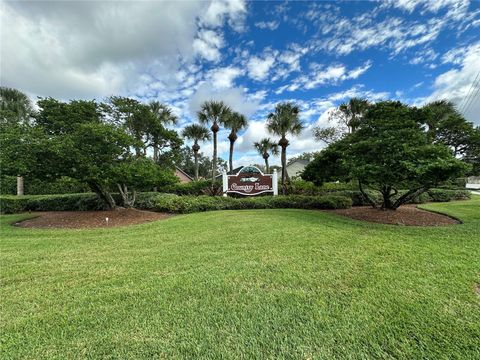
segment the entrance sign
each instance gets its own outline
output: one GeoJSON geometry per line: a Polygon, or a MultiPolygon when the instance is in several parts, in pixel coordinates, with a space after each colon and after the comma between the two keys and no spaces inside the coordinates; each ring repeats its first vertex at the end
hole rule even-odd
{"type": "Polygon", "coordinates": [[[235,193],[248,196],[258,195],[264,193],[273,193],[274,196],[278,195],[278,187],[277,172],[275,169],[273,174],[263,174],[256,166],[248,166],[242,168],[236,175],[229,175],[224,171],[222,176],[223,180],[223,195],[226,196],[230,193],[235,193]]]}

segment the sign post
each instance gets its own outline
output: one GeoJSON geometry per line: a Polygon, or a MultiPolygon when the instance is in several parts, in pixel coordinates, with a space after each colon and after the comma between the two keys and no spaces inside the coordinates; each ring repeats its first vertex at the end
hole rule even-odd
{"type": "Polygon", "coordinates": [[[230,193],[234,193],[247,196],[253,196],[265,193],[271,193],[276,197],[278,194],[278,177],[276,169],[273,174],[263,174],[256,166],[248,166],[241,169],[237,174],[229,175],[224,171],[222,174],[223,186],[223,195],[226,196],[230,193]]]}

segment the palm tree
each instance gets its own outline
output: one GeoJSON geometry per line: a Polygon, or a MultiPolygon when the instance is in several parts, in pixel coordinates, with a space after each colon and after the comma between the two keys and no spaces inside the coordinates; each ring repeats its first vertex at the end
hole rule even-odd
{"type": "Polygon", "coordinates": [[[274,142],[269,138],[264,138],[257,142],[254,143],[254,147],[257,151],[263,158],[265,162],[265,167],[266,173],[270,172],[268,159],[270,155],[269,152],[273,155],[278,155],[278,144],[274,142]]]}
{"type": "Polygon", "coordinates": [[[342,112],[345,117],[346,121],[345,125],[347,125],[349,133],[355,132],[361,124],[361,120],[366,111],[370,105],[369,100],[358,98],[351,98],[348,103],[344,103],[339,106],[339,110],[342,112]]]}
{"type": "Polygon", "coordinates": [[[152,101],[148,105],[153,116],[153,121],[148,126],[148,135],[150,138],[154,153],[153,158],[155,162],[158,162],[159,152],[160,143],[165,129],[165,125],[173,124],[172,125],[177,123],[178,119],[169,107],[157,101],[152,101]]]}
{"type": "Polygon", "coordinates": [[[199,176],[199,167],[198,158],[200,147],[197,142],[201,141],[210,140],[211,138],[208,128],[204,126],[197,124],[192,124],[185,127],[182,134],[185,138],[195,141],[192,147],[194,153],[195,167],[195,180],[198,180],[199,176]]]}
{"type": "Polygon", "coordinates": [[[237,132],[247,127],[248,122],[245,116],[237,112],[232,112],[225,122],[225,126],[231,130],[230,134],[229,134],[228,138],[230,142],[229,161],[230,173],[234,172],[233,171],[233,156],[234,144],[238,137],[237,132]]]}
{"type": "Polygon", "coordinates": [[[212,183],[215,179],[217,168],[217,134],[220,128],[220,124],[224,124],[231,113],[231,109],[225,103],[221,101],[206,101],[201,105],[201,110],[197,112],[197,116],[201,124],[211,124],[211,130],[213,134],[213,146],[212,169],[212,183]]]}
{"type": "Polygon", "coordinates": [[[285,102],[276,105],[274,112],[269,114],[267,120],[267,128],[271,133],[280,137],[278,144],[281,148],[282,175],[281,180],[282,190],[282,194],[286,195],[286,149],[289,144],[287,137],[286,139],[287,134],[296,135],[300,134],[304,126],[303,125],[299,118],[299,113],[300,111],[298,106],[289,102],[285,102]]]}

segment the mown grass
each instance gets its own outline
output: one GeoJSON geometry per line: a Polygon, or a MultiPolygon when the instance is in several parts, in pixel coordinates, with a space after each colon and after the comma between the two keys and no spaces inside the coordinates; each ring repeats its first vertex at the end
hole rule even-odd
{"type": "Polygon", "coordinates": [[[480,359],[480,298],[473,289],[480,280],[480,196],[467,201],[423,206],[461,218],[465,224],[438,228],[403,227],[363,223],[320,211],[292,210],[256,210],[212,212],[178,216],[166,220],[124,228],[85,230],[37,230],[9,227],[9,223],[22,219],[29,215],[0,216],[1,306],[1,357],[7,359],[58,359],[81,358],[134,359],[145,358],[270,359],[480,359]]]}

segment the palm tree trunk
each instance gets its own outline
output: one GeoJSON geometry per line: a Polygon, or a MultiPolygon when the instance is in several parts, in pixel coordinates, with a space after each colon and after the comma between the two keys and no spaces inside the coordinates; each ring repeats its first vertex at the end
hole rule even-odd
{"type": "Polygon", "coordinates": [[[282,146],[281,163],[282,161],[282,179],[281,183],[282,187],[282,194],[285,195],[286,195],[286,184],[285,186],[286,178],[286,147],[284,146],[282,146]]]}
{"type": "Polygon", "coordinates": [[[269,164],[268,160],[269,156],[268,154],[264,154],[263,159],[264,157],[265,165],[265,171],[268,175],[269,171],[269,164]]]}
{"type": "Polygon", "coordinates": [[[217,167],[217,132],[215,131],[213,131],[213,150],[212,169],[212,184],[215,180],[216,173],[217,167]]]}
{"type": "Polygon", "coordinates": [[[234,145],[234,141],[230,140],[230,145],[229,158],[229,162],[230,174],[233,174],[233,155],[234,145]]]}
{"type": "Polygon", "coordinates": [[[199,170],[198,155],[198,151],[194,151],[194,155],[195,169],[195,180],[198,181],[199,175],[199,170]]]}

